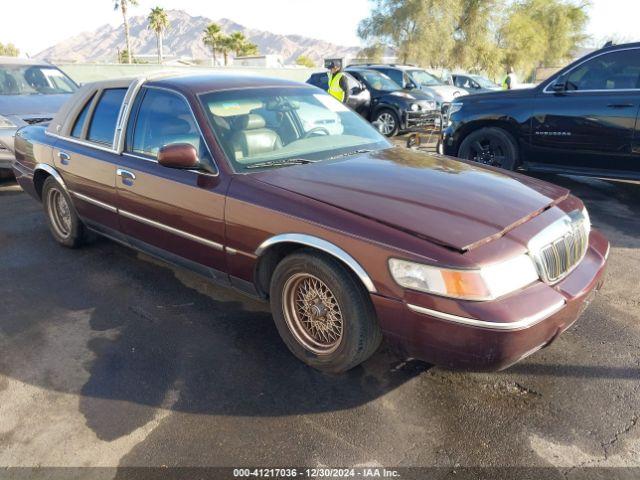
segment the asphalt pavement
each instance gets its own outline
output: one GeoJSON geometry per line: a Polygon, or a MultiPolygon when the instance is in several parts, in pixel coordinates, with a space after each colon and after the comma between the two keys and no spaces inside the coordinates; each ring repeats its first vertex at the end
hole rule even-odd
{"type": "MultiPolygon", "coordinates": [[[[521,473],[520,478],[575,478],[640,477],[640,470],[587,470],[583,467],[640,467],[640,221],[640,184],[552,176],[543,178],[570,188],[587,203],[594,225],[605,233],[613,244],[606,284],[579,321],[553,344],[500,374],[455,372],[415,362],[402,362],[384,347],[363,365],[341,376],[326,376],[303,365],[292,356],[281,341],[266,306],[210,284],[194,274],[166,265],[102,238],[77,251],[58,247],[48,232],[41,206],[10,181],[0,182],[0,477],[3,467],[108,467],[99,472],[106,478],[136,476],[124,467],[225,466],[330,466],[441,467],[428,478],[452,477],[467,467],[538,467],[546,469],[521,473]]],[[[38,473],[20,468],[3,472],[18,477],[38,473]]],[[[64,478],[83,478],[87,471],[69,470],[64,478]]],[[[514,470],[497,470],[506,476],[514,470]]]]}

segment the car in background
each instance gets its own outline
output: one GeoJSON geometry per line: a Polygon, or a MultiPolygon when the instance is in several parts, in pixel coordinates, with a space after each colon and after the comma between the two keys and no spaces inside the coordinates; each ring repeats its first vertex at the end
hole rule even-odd
{"type": "Polygon", "coordinates": [[[483,93],[502,90],[501,86],[493,82],[484,76],[472,74],[452,74],[452,80],[454,85],[458,87],[463,88],[472,94],[475,93],[483,93]]]}
{"type": "MultiPolygon", "coordinates": [[[[584,204],[565,189],[539,180],[394,146],[360,116],[318,88],[296,82],[228,73],[110,80],[89,84],[80,89],[48,126],[30,125],[17,131],[14,169],[19,185],[42,205],[52,236],[62,247],[81,247],[90,230],[270,303],[275,325],[285,345],[298,359],[319,370],[337,373],[355,367],[376,352],[383,336],[407,356],[441,365],[477,369],[503,369],[550,344],[574,323],[603,281],[610,243],[591,225],[584,204]],[[337,118],[340,128],[317,127],[328,118],[337,118]]],[[[240,339],[232,332],[227,340],[242,348],[243,342],[271,349],[272,335],[240,339]]],[[[79,255],[65,266],[80,269],[88,255],[79,255]]],[[[135,295],[118,302],[137,301],[135,295]]],[[[60,268],[44,263],[41,268],[60,268]]]]}
{"type": "Polygon", "coordinates": [[[11,174],[11,165],[14,159],[14,137],[18,128],[26,125],[47,122],[51,120],[59,109],[78,88],[75,82],[55,66],[39,61],[0,56],[0,176],[6,176],[11,174]]]}
{"type": "Polygon", "coordinates": [[[345,70],[357,80],[365,85],[371,96],[371,102],[369,110],[365,116],[369,120],[376,123],[381,133],[388,137],[394,136],[401,132],[405,132],[426,127],[440,121],[440,117],[436,103],[432,96],[418,90],[412,90],[404,89],[385,74],[372,69],[350,66],[345,70]]]}
{"type": "Polygon", "coordinates": [[[424,69],[413,66],[391,64],[387,65],[383,64],[381,65],[368,64],[361,66],[383,73],[389,77],[404,88],[409,90],[418,89],[432,97],[436,102],[436,106],[442,113],[446,115],[450,104],[457,98],[468,94],[467,90],[456,86],[449,85],[444,82],[424,69]]]}
{"type": "MultiPolygon", "coordinates": [[[[368,116],[371,100],[371,94],[363,84],[347,73],[343,72],[347,80],[350,90],[347,105],[355,111],[364,117],[368,116]]],[[[313,73],[309,78],[306,83],[316,86],[324,91],[328,91],[328,72],[323,72],[313,73]]]]}
{"type": "Polygon", "coordinates": [[[512,170],[520,168],[532,171],[559,173],[638,180],[640,176],[640,127],[638,116],[640,105],[640,42],[600,49],[572,63],[535,88],[471,95],[460,99],[452,105],[449,125],[444,132],[443,143],[444,153],[485,164],[512,170]]]}

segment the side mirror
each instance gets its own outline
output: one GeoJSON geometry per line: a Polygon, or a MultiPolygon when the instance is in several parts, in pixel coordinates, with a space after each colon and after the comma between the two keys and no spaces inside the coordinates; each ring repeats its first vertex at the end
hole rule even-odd
{"type": "Polygon", "coordinates": [[[186,143],[176,143],[163,146],[159,151],[157,156],[157,160],[160,165],[170,168],[189,169],[197,169],[201,167],[197,152],[193,145],[186,143]]]}
{"type": "Polygon", "coordinates": [[[566,91],[567,87],[567,83],[565,78],[563,77],[558,77],[555,82],[551,85],[551,90],[558,93],[566,91]]]}
{"type": "Polygon", "coordinates": [[[417,84],[416,86],[416,83],[410,80],[406,82],[404,86],[405,89],[417,89],[419,88],[417,84]]]}

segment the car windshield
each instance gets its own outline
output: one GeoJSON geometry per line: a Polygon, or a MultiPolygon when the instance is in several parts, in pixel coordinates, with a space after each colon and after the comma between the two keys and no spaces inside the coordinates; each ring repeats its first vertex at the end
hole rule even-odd
{"type": "Polygon", "coordinates": [[[486,78],[482,76],[476,75],[472,75],[471,78],[478,83],[481,87],[488,88],[495,88],[497,85],[493,82],[486,78]]]}
{"type": "Polygon", "coordinates": [[[65,94],[74,93],[78,88],[76,84],[60,70],[54,67],[25,65],[0,65],[0,95],[27,95],[50,94],[65,94]]]}
{"type": "Polygon", "coordinates": [[[370,89],[378,91],[395,91],[402,90],[402,87],[385,74],[372,70],[363,70],[357,72],[370,89]]]}
{"type": "Polygon", "coordinates": [[[285,87],[236,90],[203,94],[200,99],[207,114],[209,122],[218,140],[236,171],[243,171],[328,160],[360,152],[385,149],[391,146],[389,142],[361,117],[329,95],[314,88],[285,87]]]}
{"type": "Polygon", "coordinates": [[[435,77],[427,72],[423,70],[410,70],[408,73],[411,78],[417,85],[422,86],[434,86],[443,85],[443,83],[435,77]]]}

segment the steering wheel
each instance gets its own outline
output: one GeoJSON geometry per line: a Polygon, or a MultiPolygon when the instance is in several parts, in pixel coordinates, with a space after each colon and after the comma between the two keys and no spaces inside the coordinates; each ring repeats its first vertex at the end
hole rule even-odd
{"type": "Polygon", "coordinates": [[[331,135],[329,131],[326,128],[322,127],[315,127],[313,128],[307,132],[305,134],[303,138],[308,138],[312,136],[312,135],[321,134],[326,136],[330,136],[331,135]]]}

